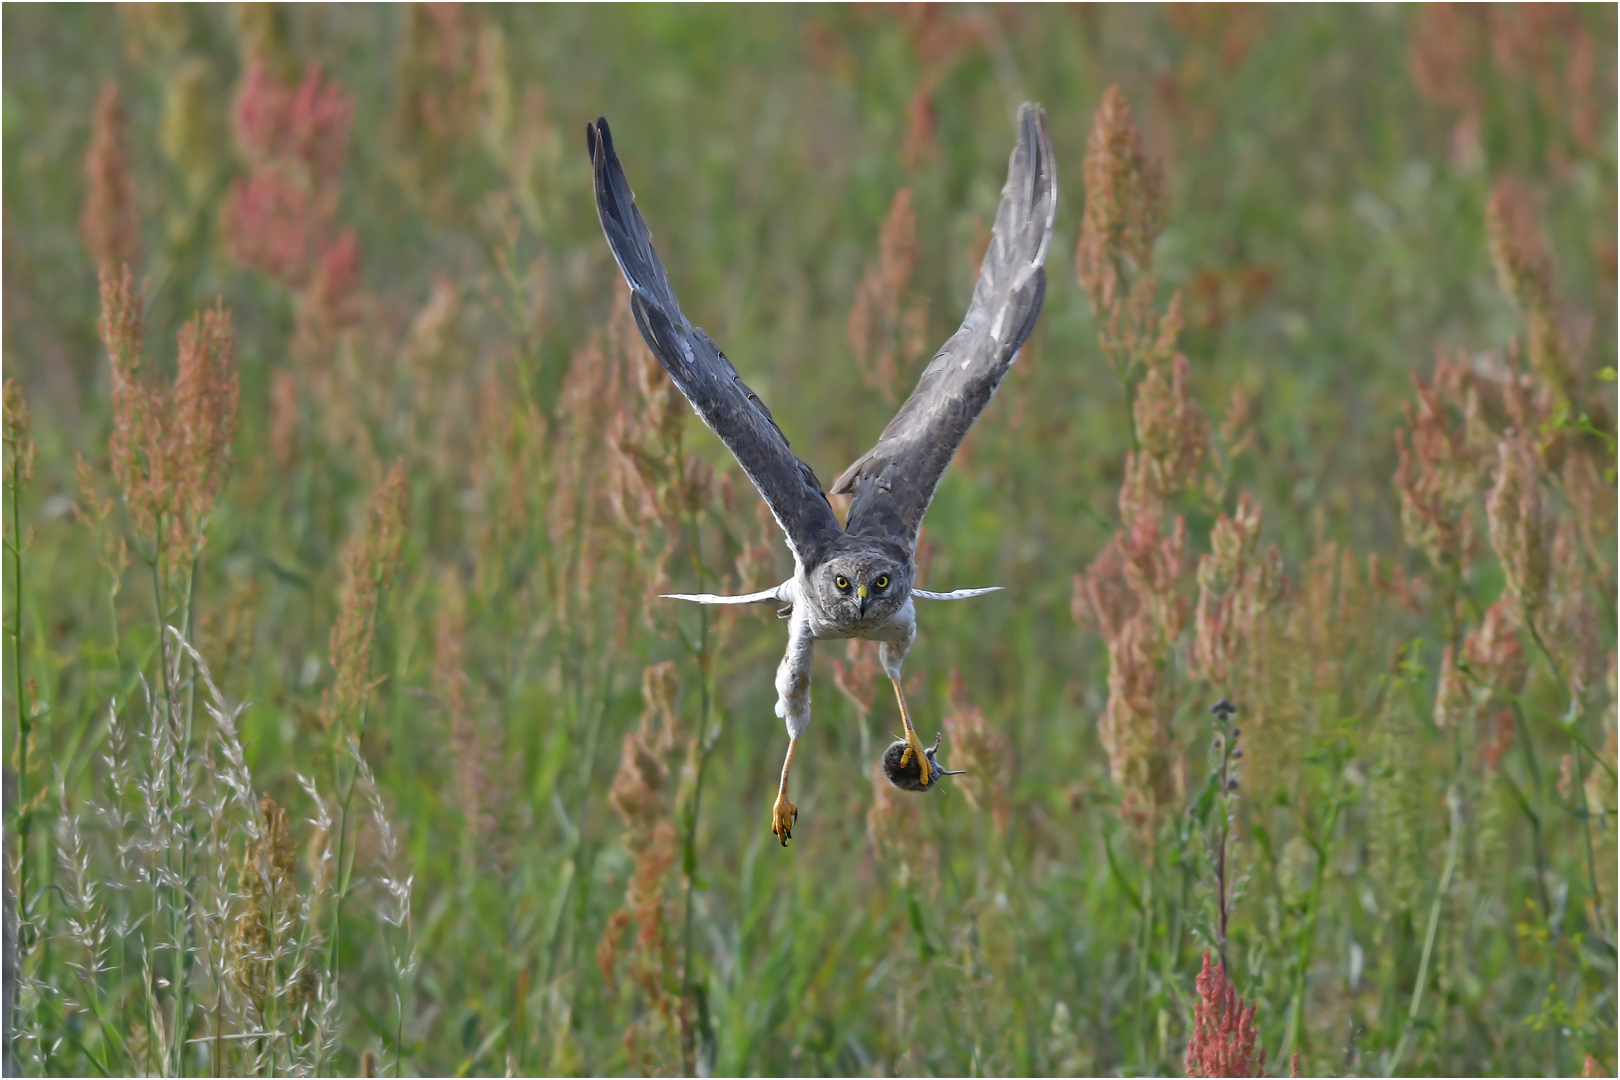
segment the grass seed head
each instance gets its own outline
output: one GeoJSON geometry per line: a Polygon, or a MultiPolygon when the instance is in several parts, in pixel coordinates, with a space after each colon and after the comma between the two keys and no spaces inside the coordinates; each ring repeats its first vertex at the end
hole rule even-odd
{"type": "Polygon", "coordinates": [[[229,948],[230,976],[238,991],[248,998],[262,1016],[270,999],[277,994],[281,977],[278,966],[297,932],[296,849],[292,841],[287,810],[265,795],[259,805],[260,825],[258,838],[239,865],[238,886],[245,905],[237,920],[229,948]]]}
{"type": "Polygon", "coordinates": [[[209,514],[231,468],[239,408],[239,383],[234,361],[234,338],[230,312],[218,305],[184,326],[179,335],[178,371],[174,391],[178,445],[175,449],[177,496],[184,546],[195,551],[200,547],[209,514]]]}
{"type": "Polygon", "coordinates": [[[8,475],[6,481],[8,486],[24,487],[32,482],[38,449],[30,436],[31,426],[31,410],[17,380],[6,379],[3,388],[3,423],[8,475]]]}
{"type": "Polygon", "coordinates": [[[356,715],[371,691],[370,662],[378,606],[382,594],[399,571],[403,558],[403,543],[408,524],[410,494],[402,461],[397,461],[367,501],[360,530],[351,537],[344,550],[344,581],[340,610],[329,636],[329,658],[337,676],[323,696],[319,717],[327,729],[356,715]]]}
{"type": "Polygon", "coordinates": [[[678,974],[671,934],[672,910],[666,887],[678,850],[671,758],[678,745],[686,741],[676,710],[676,682],[673,662],[666,662],[643,669],[644,710],[637,728],[625,735],[609,799],[624,825],[623,843],[634,859],[623,907],[610,921],[597,947],[597,961],[610,981],[622,956],[633,984],[647,997],[653,1011],[627,1028],[624,1042],[632,1057],[649,1061],[670,1055],[673,1031],[686,1022],[684,1001],[671,988],[678,974]],[[635,932],[627,955],[620,947],[625,933],[633,924],[635,932]]]}

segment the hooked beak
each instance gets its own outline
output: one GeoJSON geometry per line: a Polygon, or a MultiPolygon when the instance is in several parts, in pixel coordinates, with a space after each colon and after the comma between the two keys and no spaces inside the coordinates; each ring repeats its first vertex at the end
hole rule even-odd
{"type": "Polygon", "coordinates": [[[857,594],[859,601],[859,606],[862,614],[864,615],[864,607],[868,592],[868,586],[864,583],[857,586],[857,594]]]}

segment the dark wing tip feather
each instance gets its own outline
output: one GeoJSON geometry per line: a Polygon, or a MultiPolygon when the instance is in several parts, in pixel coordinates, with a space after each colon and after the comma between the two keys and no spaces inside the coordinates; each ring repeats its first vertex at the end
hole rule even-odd
{"type": "Polygon", "coordinates": [[[594,123],[588,122],[586,126],[586,139],[588,155],[593,160],[593,165],[597,164],[597,149],[600,144],[604,152],[604,156],[613,155],[613,146],[611,132],[608,122],[605,117],[599,116],[594,123]]]}
{"type": "Polygon", "coordinates": [[[642,219],[626,174],[614,148],[612,132],[604,116],[588,127],[587,140],[592,160],[597,213],[611,251],[632,292],[651,308],[660,308],[672,323],[682,318],[665,270],[652,244],[650,232],[642,219]]]}

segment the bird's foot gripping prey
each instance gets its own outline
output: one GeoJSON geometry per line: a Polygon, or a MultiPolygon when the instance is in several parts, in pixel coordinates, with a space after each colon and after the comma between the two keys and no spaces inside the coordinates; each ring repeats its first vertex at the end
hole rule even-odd
{"type": "Polygon", "coordinates": [[[840,475],[830,491],[851,496],[847,521],[841,526],[814,472],[794,454],[766,408],[711,339],[684,318],[620,163],[606,119],[586,127],[599,221],[631,292],[631,308],[645,341],[700,418],[721,438],[765,500],[786,537],[796,563],[792,578],[769,590],[741,596],[680,595],[675,598],[714,605],[774,601],[789,620],[789,644],[776,676],[777,714],[785,721],[790,741],[771,818],[771,830],[785,846],[798,816],[787,790],[795,749],[809,721],[813,645],[818,640],[858,637],[878,641],[880,660],[897,693],[904,735],[885,755],[885,772],[898,788],[930,791],[947,772],[918,738],[901,687],[901,669],[916,633],[915,600],[961,600],[995,588],[938,593],[915,589],[915,547],[922,521],[947,465],[1012,364],[1034,325],[1044,296],[1044,265],[1057,207],[1055,164],[1044,112],[1027,102],[1018,112],[1017,135],[992,236],[965,319],[924,370],[917,385],[873,447],[840,475]]]}

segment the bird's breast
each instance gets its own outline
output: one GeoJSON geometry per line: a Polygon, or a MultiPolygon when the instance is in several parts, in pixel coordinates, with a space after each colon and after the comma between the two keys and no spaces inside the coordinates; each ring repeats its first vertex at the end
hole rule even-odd
{"type": "Polygon", "coordinates": [[[813,634],[816,639],[840,639],[857,638],[869,640],[898,642],[909,641],[915,624],[913,604],[909,597],[903,605],[887,614],[863,618],[843,607],[830,611],[825,610],[816,605],[810,605],[808,613],[813,634]]]}

